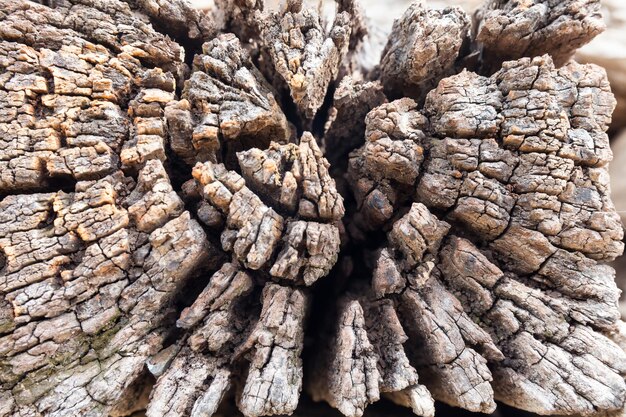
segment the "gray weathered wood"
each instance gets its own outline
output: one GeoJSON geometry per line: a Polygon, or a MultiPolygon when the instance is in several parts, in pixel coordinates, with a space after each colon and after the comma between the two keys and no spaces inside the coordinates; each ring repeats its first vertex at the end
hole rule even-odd
{"type": "Polygon", "coordinates": [[[607,165],[612,157],[606,132],[615,103],[602,68],[567,61],[572,53],[601,30],[597,1],[488,1],[472,21],[458,8],[432,10],[418,1],[397,21],[377,68],[363,61],[372,32],[358,2],[340,0],[332,17],[292,0],[276,11],[266,11],[262,1],[218,0],[206,10],[194,10],[186,0],[0,0],[0,416],[126,416],[143,409],[149,417],[212,416],[232,405],[247,417],[292,414],[304,391],[350,417],[361,417],[369,405],[384,397],[423,416],[433,417],[435,400],[476,412],[492,413],[498,401],[539,414],[600,415],[623,412],[626,393],[626,357],[613,270],[605,264],[623,253],[623,230],[610,197],[607,165]]]}

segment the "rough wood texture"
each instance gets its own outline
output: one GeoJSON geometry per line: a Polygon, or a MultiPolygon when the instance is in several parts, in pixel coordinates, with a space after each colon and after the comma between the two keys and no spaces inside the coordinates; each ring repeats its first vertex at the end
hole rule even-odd
{"type": "Polygon", "coordinates": [[[556,70],[549,56],[506,62],[501,70],[488,79],[466,71],[444,80],[427,96],[423,111],[412,100],[403,99],[382,105],[367,116],[366,144],[352,154],[349,174],[359,209],[353,227],[368,230],[388,228],[388,247],[381,252],[374,275],[374,293],[395,300],[413,346],[419,346],[414,363],[435,398],[471,410],[489,412],[495,408],[494,399],[538,413],[593,413],[596,409],[620,410],[625,396],[624,369],[626,354],[600,332],[614,332],[619,316],[613,270],[596,262],[611,260],[623,253],[622,226],[608,195],[607,163],[611,158],[606,131],[615,102],[602,69],[572,63],[556,70]],[[407,203],[411,208],[407,214],[395,221],[407,203]],[[444,213],[444,223],[428,210],[444,213]]]}
{"type": "Polygon", "coordinates": [[[363,144],[363,140],[365,129],[365,117],[369,111],[386,101],[380,81],[369,82],[359,81],[347,75],[340,82],[333,96],[333,106],[330,110],[324,133],[324,146],[327,156],[333,164],[339,164],[345,161],[348,153],[363,144]]]}
{"type": "Polygon", "coordinates": [[[172,150],[189,163],[208,160],[216,161],[219,152],[228,160],[234,159],[235,152],[257,145],[265,147],[272,141],[287,141],[289,134],[286,118],[275,100],[271,87],[252,63],[247,53],[241,46],[236,36],[232,34],[224,34],[203,45],[203,53],[195,56],[191,75],[185,83],[181,101],[174,103],[170,102],[166,110],[166,116],[172,139],[172,150]]]}
{"type": "Polygon", "coordinates": [[[401,18],[395,21],[381,60],[381,79],[387,95],[393,98],[407,96],[420,100],[444,77],[453,73],[455,62],[459,55],[463,42],[468,40],[470,24],[470,19],[461,8],[429,9],[424,1],[417,1],[410,6],[401,18]]]}
{"type": "Polygon", "coordinates": [[[616,0],[606,0],[601,2],[603,18],[607,27],[606,31],[595,38],[576,52],[575,59],[582,63],[594,63],[602,66],[607,72],[613,94],[617,97],[617,103],[610,129],[616,131],[623,130],[626,126],[626,45],[622,42],[623,34],[626,29],[626,3],[616,0]]]}
{"type": "Polygon", "coordinates": [[[566,59],[600,30],[596,2],[489,1],[479,12],[476,27],[460,9],[429,10],[424,2],[415,3],[396,23],[377,69],[363,59],[374,40],[358,2],[341,0],[331,18],[294,0],[275,12],[266,11],[261,1],[219,0],[205,10],[195,10],[184,0],[47,0],[0,0],[0,416],[127,416],[143,408],[149,417],[216,416],[234,406],[246,417],[292,414],[303,390],[349,417],[361,417],[369,405],[384,397],[422,416],[434,416],[436,400],[471,411],[492,412],[498,401],[541,414],[602,415],[623,411],[626,394],[625,324],[620,323],[613,269],[603,264],[622,254],[623,231],[610,198],[607,165],[612,157],[606,133],[615,103],[603,70],[566,59]]]}
{"type": "Polygon", "coordinates": [[[344,214],[343,200],[335,188],[334,183],[327,170],[328,163],[324,160],[315,140],[309,133],[305,133],[298,144],[279,145],[274,142],[266,152],[255,148],[238,154],[243,177],[233,171],[228,171],[223,164],[198,163],[193,171],[195,181],[187,186],[189,193],[200,197],[199,205],[207,215],[199,218],[208,226],[223,228],[220,238],[222,247],[244,266],[253,270],[266,270],[273,277],[310,285],[327,274],[336,261],[339,250],[339,230],[336,223],[344,214]]]}
{"type": "Polygon", "coordinates": [[[539,56],[547,53],[551,55],[556,65],[560,66],[567,62],[578,48],[586,44],[606,28],[599,10],[601,5],[599,0],[567,0],[563,1],[529,0],[488,0],[475,12],[478,23],[476,27],[476,40],[481,44],[482,54],[486,67],[496,70],[503,61],[523,57],[539,56]]]}
{"type": "Polygon", "coordinates": [[[350,41],[351,25],[348,12],[341,12],[337,14],[330,29],[325,28],[319,14],[313,9],[303,8],[302,0],[289,0],[284,11],[270,14],[261,24],[261,40],[264,44],[266,55],[272,66],[277,84],[287,89],[300,116],[306,122],[311,122],[324,100],[329,85],[337,77],[340,65],[348,50],[350,41]]]}

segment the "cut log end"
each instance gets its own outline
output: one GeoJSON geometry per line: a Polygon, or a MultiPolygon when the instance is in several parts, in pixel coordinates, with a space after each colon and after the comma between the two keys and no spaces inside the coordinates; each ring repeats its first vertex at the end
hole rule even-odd
{"type": "Polygon", "coordinates": [[[540,414],[600,416],[622,411],[626,397],[624,331],[617,306],[618,292],[609,262],[623,253],[623,230],[610,197],[607,166],[612,158],[607,132],[615,102],[602,68],[568,61],[573,52],[600,32],[599,1],[487,1],[472,19],[458,8],[434,10],[417,1],[396,21],[376,69],[363,60],[374,32],[357,2],[340,0],[332,17],[292,0],[279,11],[266,11],[261,1],[219,0],[200,11],[184,0],[0,0],[0,416],[126,416],[143,408],[149,417],[211,416],[230,401],[247,417],[292,414],[303,392],[351,417],[361,417],[369,405],[384,398],[426,417],[435,415],[435,400],[476,412],[491,413],[499,402],[540,414]]]}

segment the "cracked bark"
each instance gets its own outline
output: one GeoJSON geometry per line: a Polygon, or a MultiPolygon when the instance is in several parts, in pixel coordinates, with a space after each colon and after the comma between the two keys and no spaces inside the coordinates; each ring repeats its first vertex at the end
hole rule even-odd
{"type": "Polygon", "coordinates": [[[626,358],[613,269],[604,264],[623,253],[623,232],[610,197],[607,165],[612,157],[606,132],[615,103],[602,68],[568,61],[574,50],[601,31],[597,2],[488,1],[471,21],[460,9],[429,10],[423,2],[414,3],[396,23],[377,68],[370,71],[362,59],[371,31],[358,3],[340,0],[331,18],[294,0],[275,13],[266,11],[260,1],[220,0],[206,10],[195,10],[184,0],[58,0],[37,2],[0,0],[0,369],[0,416],[125,416],[144,408],[149,417],[211,416],[231,402],[247,417],[296,413],[302,391],[352,417],[362,416],[370,405],[384,397],[422,416],[434,416],[436,400],[472,411],[491,413],[499,402],[540,414],[604,415],[624,409],[626,358]]]}
{"type": "Polygon", "coordinates": [[[340,65],[348,51],[352,26],[348,12],[344,11],[338,13],[329,29],[324,28],[322,19],[314,9],[303,8],[302,0],[289,0],[282,11],[270,14],[260,24],[260,39],[264,46],[264,51],[271,65],[275,82],[282,89],[288,92],[305,127],[309,125],[322,105],[328,88],[338,75],[340,65]]]}
{"type": "Polygon", "coordinates": [[[577,49],[586,44],[606,29],[600,11],[600,1],[594,0],[553,2],[541,0],[524,1],[492,0],[485,2],[476,12],[475,17],[477,21],[475,37],[481,46],[485,70],[497,70],[501,63],[506,60],[550,54],[558,67],[565,64],[572,56],[577,49]]]}
{"type": "Polygon", "coordinates": [[[408,96],[421,101],[427,92],[437,85],[440,79],[453,73],[455,62],[459,56],[464,41],[469,37],[470,19],[460,7],[440,9],[429,9],[423,1],[415,1],[399,19],[395,21],[381,60],[381,80],[387,94],[393,98],[408,96]]]}
{"type": "Polygon", "coordinates": [[[619,316],[613,270],[597,262],[610,260],[621,254],[623,233],[614,208],[607,195],[606,166],[611,157],[608,147],[606,114],[616,105],[600,68],[571,63],[557,70],[548,56],[508,62],[490,78],[466,72],[442,80],[428,96],[421,111],[413,100],[403,99],[382,105],[367,116],[366,144],[352,154],[349,175],[359,207],[351,230],[370,230],[381,227],[388,230],[388,244],[379,256],[371,287],[377,296],[395,302],[414,349],[416,369],[435,398],[473,411],[490,412],[495,408],[494,399],[537,413],[591,414],[599,410],[621,410],[625,389],[623,367],[625,353],[606,336],[616,331],[619,316]],[[580,83],[580,74],[588,75],[584,88],[580,83]],[[576,112],[587,101],[587,113],[576,112]]]}

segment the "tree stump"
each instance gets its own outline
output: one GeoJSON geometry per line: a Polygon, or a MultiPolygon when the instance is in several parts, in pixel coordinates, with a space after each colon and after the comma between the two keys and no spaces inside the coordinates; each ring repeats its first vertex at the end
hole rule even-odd
{"type": "Polygon", "coordinates": [[[315,401],[325,401],[348,417],[360,417],[369,405],[384,397],[422,416],[434,416],[434,400],[475,412],[492,413],[498,402],[540,414],[603,416],[623,412],[626,395],[625,327],[619,317],[614,270],[605,264],[623,253],[623,229],[610,197],[608,164],[612,158],[607,132],[615,102],[602,68],[569,61],[577,49],[602,31],[598,1],[488,1],[472,18],[459,8],[432,9],[418,0],[396,22],[377,67],[367,65],[369,23],[354,0],[340,0],[331,16],[292,0],[277,11],[266,11],[262,1],[216,0],[208,10],[195,10],[184,0],[0,0],[0,416],[126,416],[144,408],[148,417],[212,416],[227,404],[235,404],[245,417],[293,414],[304,391],[315,401]]]}

